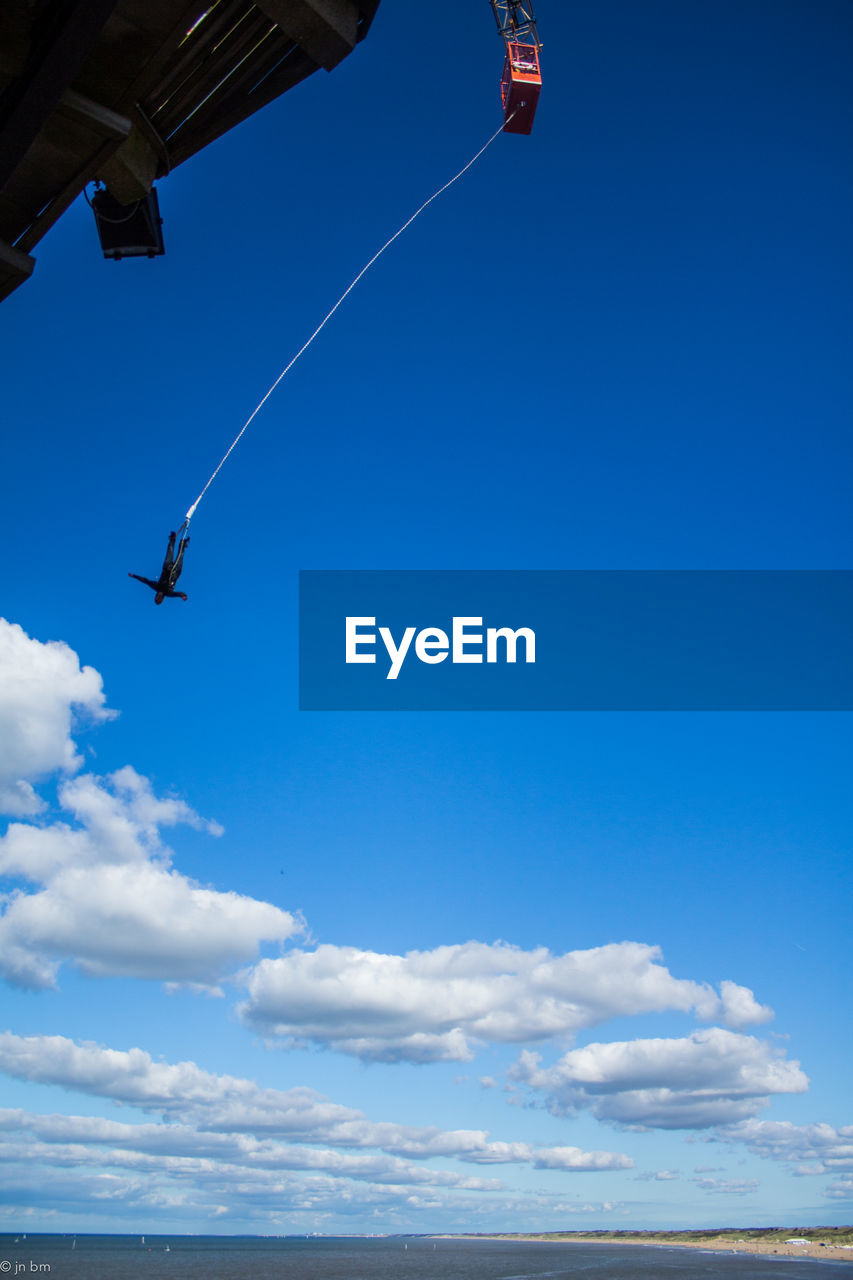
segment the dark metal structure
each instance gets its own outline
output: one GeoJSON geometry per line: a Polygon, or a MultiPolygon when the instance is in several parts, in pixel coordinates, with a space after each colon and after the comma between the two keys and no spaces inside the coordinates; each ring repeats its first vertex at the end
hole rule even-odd
{"type": "Polygon", "coordinates": [[[531,3],[526,0],[490,0],[498,28],[507,49],[501,83],[501,97],[505,120],[504,131],[523,134],[531,133],[542,83],[539,56],[541,46],[531,3]]]}
{"type": "Polygon", "coordinates": [[[332,70],[366,35],[380,0],[2,0],[0,7],[0,300],[30,276],[35,262],[29,252],[90,181],[99,179],[121,207],[146,204],[153,182],[318,69],[332,70]]]}
{"type": "Polygon", "coordinates": [[[490,0],[499,31],[506,44],[515,43],[534,45],[538,53],[542,46],[538,36],[532,5],[525,0],[490,0]]]}

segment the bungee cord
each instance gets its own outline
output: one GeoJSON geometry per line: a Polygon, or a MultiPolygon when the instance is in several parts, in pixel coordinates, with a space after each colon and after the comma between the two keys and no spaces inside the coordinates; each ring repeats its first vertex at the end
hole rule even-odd
{"type": "Polygon", "coordinates": [[[428,206],[465,174],[503,131],[516,112],[514,110],[487,141],[456,174],[433,193],[399,228],[370,259],[354,278],[313,332],[280,373],[253,410],[234,439],[185,515],[183,529],[188,529],[190,522],[203,498],[249,426],[270,397],[293,366],[310,346],[347,297],[366,273],[382,255],[428,206]]]}

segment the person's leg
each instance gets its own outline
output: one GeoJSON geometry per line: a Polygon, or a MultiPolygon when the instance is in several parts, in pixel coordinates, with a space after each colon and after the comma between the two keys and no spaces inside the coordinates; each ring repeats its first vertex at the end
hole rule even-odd
{"type": "Polygon", "coordinates": [[[174,578],[176,581],[182,570],[182,564],[185,552],[190,540],[188,536],[182,539],[178,545],[177,555],[174,566],[174,578]]]}
{"type": "Polygon", "coordinates": [[[168,545],[161,572],[161,577],[166,577],[170,573],[173,566],[176,536],[175,532],[171,532],[169,536],[168,545]]]}

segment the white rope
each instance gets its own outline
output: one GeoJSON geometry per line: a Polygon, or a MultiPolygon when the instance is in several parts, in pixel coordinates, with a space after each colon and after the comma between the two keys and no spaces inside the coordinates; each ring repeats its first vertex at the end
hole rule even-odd
{"type": "Polygon", "coordinates": [[[504,129],[506,120],[467,163],[447,182],[431,195],[383,245],[364,266],[310,336],[274,381],[248,418],[213,472],[197,498],[187,512],[185,518],[188,523],[211,484],[253,420],[286,375],[319,334],[346,298],[370,268],[386,250],[432,202],[466,173],[504,129]]]}

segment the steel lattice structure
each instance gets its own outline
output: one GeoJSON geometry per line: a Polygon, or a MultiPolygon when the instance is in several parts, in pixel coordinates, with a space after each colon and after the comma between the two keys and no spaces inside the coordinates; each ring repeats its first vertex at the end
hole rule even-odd
{"type": "Polygon", "coordinates": [[[535,18],[531,4],[525,0],[490,0],[500,34],[506,43],[520,43],[534,45],[539,50],[542,46],[537,32],[535,18]]]}

